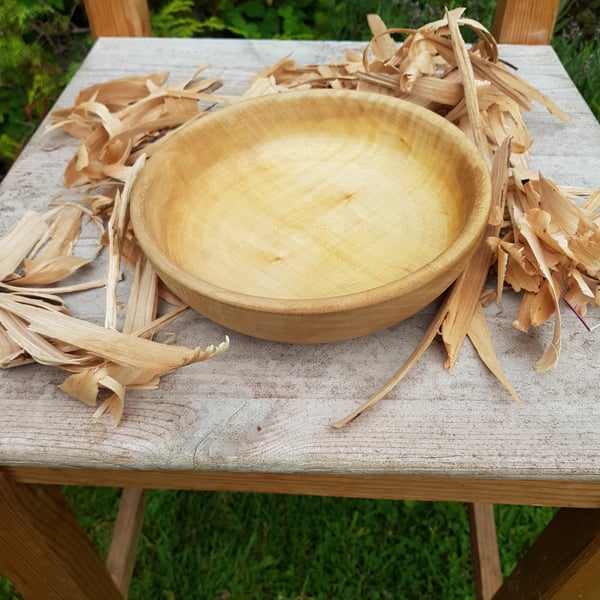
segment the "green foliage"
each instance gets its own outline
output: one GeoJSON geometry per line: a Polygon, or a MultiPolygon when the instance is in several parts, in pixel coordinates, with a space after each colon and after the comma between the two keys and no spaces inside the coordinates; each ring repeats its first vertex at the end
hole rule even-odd
{"type": "Polygon", "coordinates": [[[71,18],[77,2],[68,3],[63,0],[3,0],[0,11],[0,175],[14,158],[39,121],[46,113],[68,80],[76,57],[83,54],[82,44],[77,37],[71,35],[71,18]]]}
{"type": "Polygon", "coordinates": [[[218,7],[218,16],[225,23],[231,26],[232,30],[247,38],[293,38],[298,39],[315,37],[309,19],[308,15],[305,11],[307,5],[315,5],[309,0],[290,1],[290,0],[266,2],[262,0],[247,0],[241,3],[230,0],[220,0],[218,7]]]}
{"type": "Polygon", "coordinates": [[[156,35],[167,37],[192,37],[202,35],[254,38],[295,39],[312,39],[316,36],[315,23],[313,12],[317,11],[323,0],[245,0],[241,2],[233,0],[219,0],[210,6],[191,0],[170,0],[157,8],[152,19],[153,29],[156,35]]]}
{"type": "Polygon", "coordinates": [[[460,0],[431,0],[427,1],[397,0],[391,2],[383,0],[366,0],[362,1],[352,0],[339,1],[333,0],[324,0],[319,3],[319,8],[316,16],[318,27],[324,39],[339,39],[366,40],[370,38],[370,34],[365,17],[370,13],[378,14],[389,27],[415,28],[443,16],[445,7],[452,9],[461,6],[468,6],[467,14],[472,18],[480,21],[489,28],[494,14],[495,0],[473,0],[467,3],[460,0]]]}
{"type": "MultiPolygon", "coordinates": [[[[403,27],[416,27],[441,16],[446,5],[451,8],[465,4],[459,0],[447,2],[440,0],[423,1],[399,0],[388,2],[377,0],[349,0],[343,1],[329,0],[218,0],[208,3],[191,0],[168,0],[164,2],[153,2],[153,28],[157,36],[172,37],[189,37],[209,35],[224,35],[248,38],[295,39],[339,39],[366,40],[370,36],[366,19],[368,13],[378,13],[390,26],[403,27]]],[[[469,5],[469,15],[490,27],[495,4],[495,0],[474,0],[469,5]]]]}
{"type": "Polygon", "coordinates": [[[549,507],[528,507],[508,505],[495,505],[494,510],[497,527],[498,544],[502,574],[507,578],[516,566],[520,558],[526,553],[549,522],[555,516],[557,509],[549,507]]]}
{"type": "Polygon", "coordinates": [[[143,541],[139,551],[136,578],[130,594],[131,599],[149,597],[149,590],[186,598],[352,598],[468,598],[471,594],[470,554],[464,507],[456,504],[430,504],[292,496],[237,494],[197,494],[185,492],[155,492],[149,502],[143,541]],[[185,515],[186,527],[172,528],[169,524],[185,515]]]}
{"type": "Polygon", "coordinates": [[[560,35],[555,38],[552,43],[564,66],[580,92],[594,113],[597,119],[600,120],[600,42],[596,39],[583,44],[579,39],[573,39],[566,35],[560,35]]]}
{"type": "Polygon", "coordinates": [[[202,21],[196,18],[193,13],[194,0],[171,0],[151,16],[153,32],[160,37],[172,37],[187,38],[196,36],[212,29],[212,24],[207,21],[202,21]]]}
{"type": "Polygon", "coordinates": [[[600,121],[600,0],[562,0],[552,44],[560,58],[562,63],[582,95],[600,121]]]}

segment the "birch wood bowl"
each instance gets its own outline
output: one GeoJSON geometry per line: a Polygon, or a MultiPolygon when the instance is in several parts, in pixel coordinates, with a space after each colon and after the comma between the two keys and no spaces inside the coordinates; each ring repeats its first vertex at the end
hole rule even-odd
{"type": "Polygon", "coordinates": [[[241,102],[201,118],[174,135],[144,166],[132,190],[131,217],[138,243],[168,287],[185,302],[210,319],[233,330],[264,339],[295,343],[328,342],[366,335],[406,319],[439,296],[459,276],[485,229],[490,208],[490,184],[488,171],[475,147],[456,127],[424,108],[382,95],[348,91],[292,91],[241,102]]]}

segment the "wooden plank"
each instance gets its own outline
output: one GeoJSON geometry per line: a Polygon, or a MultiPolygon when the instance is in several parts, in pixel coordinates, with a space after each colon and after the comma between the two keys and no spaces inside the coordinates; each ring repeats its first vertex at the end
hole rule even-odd
{"type": "Polygon", "coordinates": [[[0,474],[0,570],[23,596],[30,600],[53,598],[67,600],[118,600],[122,598],[86,535],[81,529],[73,512],[57,487],[21,484],[14,481],[1,469],[0,474]]]}
{"type": "Polygon", "coordinates": [[[539,45],[548,44],[551,40],[561,0],[498,0],[492,29],[492,33],[498,42],[512,44],[535,44],[539,45]]]}
{"type": "Polygon", "coordinates": [[[561,509],[545,529],[494,597],[494,600],[511,600],[515,598],[535,598],[539,600],[597,600],[600,587],[600,510],[570,509],[561,509]]]}
{"type": "Polygon", "coordinates": [[[600,508],[600,482],[514,480],[459,477],[440,477],[334,473],[319,473],[303,471],[294,473],[264,472],[187,471],[103,469],[51,469],[20,466],[6,468],[14,480],[31,483],[60,483],[78,485],[175,489],[253,492],[315,495],[344,497],[471,502],[600,508]]]}
{"type": "Polygon", "coordinates": [[[122,37],[151,37],[152,30],[147,0],[83,0],[94,39],[101,37],[122,37]]]}
{"type": "Polygon", "coordinates": [[[148,490],[137,488],[127,488],[123,489],[106,563],[107,569],[122,595],[126,598],[134,569],[138,543],[142,528],[145,507],[148,496],[148,490]]]}
{"type": "Polygon", "coordinates": [[[476,600],[490,600],[501,585],[502,579],[493,504],[469,503],[468,508],[472,558],[472,564],[475,586],[476,600]]]}

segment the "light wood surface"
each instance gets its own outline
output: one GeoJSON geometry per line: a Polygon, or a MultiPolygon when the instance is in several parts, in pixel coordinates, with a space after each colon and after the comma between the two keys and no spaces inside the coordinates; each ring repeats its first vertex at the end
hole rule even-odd
{"type": "Polygon", "coordinates": [[[131,200],[131,216],[136,238],[161,277],[175,294],[206,317],[230,329],[259,338],[292,343],[331,342],[363,336],[388,327],[412,315],[440,296],[464,269],[487,224],[491,203],[489,170],[475,146],[450,122],[419,106],[379,94],[340,90],[311,90],[253,98],[204,117],[178,133],[148,160],[134,185],[131,200]]]}
{"type": "MultiPolygon", "coordinates": [[[[373,410],[343,430],[334,430],[330,425],[359,405],[393,373],[418,342],[433,313],[433,306],[389,330],[348,342],[305,346],[270,343],[232,333],[230,351],[213,360],[185,368],[163,379],[159,391],[128,393],[123,422],[115,429],[109,417],[94,420],[90,408],[66,397],[56,388],[65,375],[43,367],[27,366],[0,374],[0,461],[5,465],[146,470],[150,469],[282,473],[333,473],[583,482],[600,486],[600,409],[595,372],[600,354],[600,338],[582,328],[575,317],[565,310],[563,351],[557,369],[541,375],[532,368],[551,334],[551,323],[525,336],[510,326],[516,315],[516,303],[507,296],[501,308],[492,303],[486,311],[503,368],[521,395],[522,403],[516,406],[466,344],[452,373],[444,370],[442,350],[435,344],[402,384],[373,410]]],[[[305,42],[179,40],[105,39],[99,41],[58,103],[67,106],[81,87],[119,76],[168,69],[175,81],[191,74],[199,63],[211,63],[211,73],[222,74],[225,93],[241,93],[253,73],[291,53],[298,63],[321,62],[343,55],[344,48],[362,49],[362,44],[305,42]]],[[[549,47],[501,47],[502,57],[519,67],[521,74],[571,113],[574,125],[563,125],[537,106],[526,117],[535,140],[531,165],[561,184],[591,186],[600,185],[600,129],[549,47]]],[[[62,172],[77,145],[59,134],[42,138],[37,134],[0,188],[1,228],[3,232],[28,208],[43,208],[61,189],[62,172]]],[[[170,329],[179,343],[192,346],[221,341],[228,331],[190,312],[170,329]]],[[[68,300],[74,313],[100,323],[104,321],[102,292],[74,296],[68,300]]],[[[82,246],[95,244],[84,237],[82,246]]]]}
{"type": "Polygon", "coordinates": [[[471,503],[468,506],[468,513],[471,543],[471,550],[476,600],[490,600],[501,586],[502,578],[493,504],[471,503]]]}
{"type": "Polygon", "coordinates": [[[528,479],[518,480],[442,476],[438,477],[385,474],[378,475],[361,473],[356,474],[321,472],[278,473],[274,472],[201,470],[130,470],[110,468],[57,468],[19,466],[7,467],[7,471],[15,481],[33,483],[120,487],[137,486],[153,489],[172,489],[230,491],[311,495],[342,497],[423,500],[582,507],[600,508],[600,487],[596,481],[535,480],[528,479]]]}
{"type": "Polygon", "coordinates": [[[498,0],[492,29],[492,33],[498,42],[509,44],[548,44],[552,38],[553,32],[561,2],[557,0],[498,0]]]}

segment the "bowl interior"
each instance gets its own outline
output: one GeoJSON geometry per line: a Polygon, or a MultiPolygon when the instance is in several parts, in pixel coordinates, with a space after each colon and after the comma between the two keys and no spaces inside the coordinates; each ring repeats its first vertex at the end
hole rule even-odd
{"type": "Polygon", "coordinates": [[[132,217],[139,242],[160,271],[201,293],[229,296],[237,303],[266,302],[318,303],[323,299],[360,295],[371,290],[395,287],[397,293],[431,276],[472,247],[486,222],[489,205],[488,173],[477,152],[461,132],[435,114],[405,102],[383,96],[356,92],[311,91],[289,93],[246,101],[202,118],[175,135],[145,166],[135,186],[132,202],[132,217]]]}

